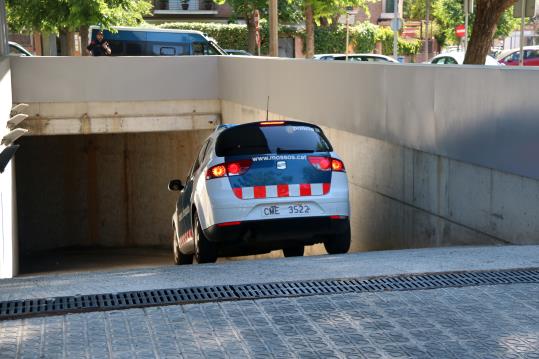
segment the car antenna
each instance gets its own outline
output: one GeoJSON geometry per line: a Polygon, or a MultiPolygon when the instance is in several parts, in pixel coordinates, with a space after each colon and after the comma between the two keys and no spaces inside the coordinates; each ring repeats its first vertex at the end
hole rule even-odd
{"type": "Polygon", "coordinates": [[[270,98],[268,95],[267,100],[266,115],[266,121],[269,121],[269,104],[270,98]]]}

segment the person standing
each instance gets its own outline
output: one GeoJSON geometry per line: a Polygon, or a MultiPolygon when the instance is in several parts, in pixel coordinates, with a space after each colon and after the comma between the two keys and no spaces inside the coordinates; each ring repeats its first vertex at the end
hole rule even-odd
{"type": "Polygon", "coordinates": [[[112,54],[109,44],[105,41],[104,40],[103,32],[102,31],[98,31],[96,35],[96,40],[92,40],[88,46],[87,47],[88,52],[93,56],[108,56],[112,54]]]}

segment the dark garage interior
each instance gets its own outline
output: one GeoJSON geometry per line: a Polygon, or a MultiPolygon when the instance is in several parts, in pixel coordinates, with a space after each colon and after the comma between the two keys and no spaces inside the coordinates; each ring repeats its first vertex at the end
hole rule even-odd
{"type": "Polygon", "coordinates": [[[193,159],[200,145],[210,131],[199,131],[90,135],[31,136],[20,139],[21,147],[15,159],[18,227],[19,273],[23,275],[53,272],[100,270],[171,264],[170,243],[172,234],[171,219],[177,195],[167,190],[168,181],[173,178],[185,179],[193,159]]]}

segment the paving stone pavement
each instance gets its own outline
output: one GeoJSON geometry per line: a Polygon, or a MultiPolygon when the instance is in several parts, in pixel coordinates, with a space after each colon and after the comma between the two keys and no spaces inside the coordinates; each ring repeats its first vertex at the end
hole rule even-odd
{"type": "Polygon", "coordinates": [[[0,322],[0,358],[245,358],[469,358],[473,359],[516,358],[539,358],[539,284],[504,285],[398,292],[362,293],[322,296],[169,306],[117,311],[88,313],[0,322]]]}

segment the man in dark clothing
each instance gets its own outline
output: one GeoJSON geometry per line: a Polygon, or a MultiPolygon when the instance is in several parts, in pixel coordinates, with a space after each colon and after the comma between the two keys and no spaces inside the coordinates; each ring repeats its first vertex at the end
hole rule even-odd
{"type": "Polygon", "coordinates": [[[98,31],[97,35],[96,36],[96,40],[91,41],[91,42],[87,47],[87,49],[92,56],[104,56],[111,55],[111,50],[108,43],[104,40],[102,31],[98,31]]]}

